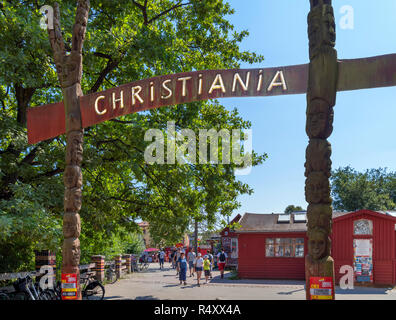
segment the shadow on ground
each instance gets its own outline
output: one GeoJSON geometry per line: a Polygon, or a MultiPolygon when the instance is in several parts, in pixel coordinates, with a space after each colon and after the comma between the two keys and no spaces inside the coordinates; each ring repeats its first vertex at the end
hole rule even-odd
{"type": "Polygon", "coordinates": [[[136,300],[161,300],[151,295],[148,296],[139,296],[134,299],[136,300]]]}
{"type": "Polygon", "coordinates": [[[355,294],[366,295],[387,295],[393,289],[391,288],[380,288],[360,287],[356,287],[355,285],[354,289],[345,289],[345,290],[338,287],[336,287],[335,293],[340,295],[345,294],[351,295],[355,294]]]}
{"type": "Polygon", "coordinates": [[[118,300],[116,299],[123,300],[131,300],[133,299],[123,297],[121,296],[106,296],[102,299],[105,300],[118,300]]]}
{"type": "Polygon", "coordinates": [[[261,279],[230,279],[232,276],[231,272],[226,274],[224,274],[224,278],[222,280],[219,274],[219,276],[212,277],[214,278],[210,280],[210,283],[222,283],[249,284],[271,285],[280,285],[291,286],[289,285],[298,286],[304,286],[306,281],[302,280],[283,280],[261,279]]]}

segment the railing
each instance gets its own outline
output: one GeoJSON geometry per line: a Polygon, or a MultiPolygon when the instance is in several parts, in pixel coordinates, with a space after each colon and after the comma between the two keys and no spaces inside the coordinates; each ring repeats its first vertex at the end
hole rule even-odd
{"type": "MultiPolygon", "coordinates": [[[[104,275],[105,267],[112,265],[116,266],[114,268],[118,278],[120,278],[123,274],[127,274],[135,271],[132,265],[134,259],[132,255],[128,254],[129,255],[121,255],[115,256],[114,260],[106,261],[104,256],[92,256],[92,263],[79,266],[80,273],[95,272],[97,280],[104,280],[104,275]]],[[[4,273],[0,273],[0,282],[3,281],[12,280],[26,277],[28,275],[35,277],[44,275],[44,273],[40,273],[40,271],[24,271],[26,272],[4,273]]],[[[40,265],[46,265],[45,262],[43,264],[43,258],[42,253],[38,253],[42,255],[36,255],[36,267],[38,265],[37,261],[40,260],[40,265]]],[[[12,290],[13,286],[1,287],[2,290],[12,290]]],[[[51,266],[55,264],[54,260],[52,260],[47,263],[51,266]]]]}

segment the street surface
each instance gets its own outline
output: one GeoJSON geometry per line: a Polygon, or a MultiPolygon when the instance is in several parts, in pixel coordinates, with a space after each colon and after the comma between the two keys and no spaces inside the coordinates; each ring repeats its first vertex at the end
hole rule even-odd
{"type": "MultiPolygon", "coordinates": [[[[176,270],[171,268],[169,263],[165,263],[165,269],[159,270],[159,263],[151,263],[149,268],[146,272],[140,273],[134,273],[125,276],[114,284],[105,285],[105,300],[305,300],[305,296],[304,281],[288,280],[230,280],[231,272],[225,271],[225,278],[221,280],[219,271],[213,271],[213,279],[206,285],[203,275],[201,281],[201,287],[197,286],[196,275],[194,279],[190,277],[187,271],[187,285],[179,285],[179,280],[176,274],[176,270]]],[[[356,287],[352,290],[342,290],[336,287],[336,300],[396,300],[396,290],[389,287],[385,288],[376,288],[356,287]]]]}

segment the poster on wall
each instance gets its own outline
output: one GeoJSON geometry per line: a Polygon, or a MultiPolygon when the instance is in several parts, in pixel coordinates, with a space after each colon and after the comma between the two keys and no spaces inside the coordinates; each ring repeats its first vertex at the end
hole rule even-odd
{"type": "Polygon", "coordinates": [[[227,237],[223,237],[222,240],[222,246],[227,254],[230,254],[231,250],[231,238],[227,237]]]}
{"type": "Polygon", "coordinates": [[[373,282],[373,273],[372,250],[372,239],[354,239],[354,264],[355,280],[358,282],[373,282]]]}
{"type": "Polygon", "coordinates": [[[232,238],[231,243],[231,258],[233,259],[237,259],[238,257],[238,239],[236,238],[232,238]]]}

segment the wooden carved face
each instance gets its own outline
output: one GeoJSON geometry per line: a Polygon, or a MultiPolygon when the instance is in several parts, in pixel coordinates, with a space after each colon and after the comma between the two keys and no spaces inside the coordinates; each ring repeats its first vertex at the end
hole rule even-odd
{"type": "Polygon", "coordinates": [[[64,179],[65,186],[69,188],[80,188],[82,185],[82,172],[80,167],[78,166],[74,166],[68,165],[65,169],[63,177],[64,179]]]}
{"type": "Polygon", "coordinates": [[[78,265],[80,261],[80,242],[78,239],[74,238],[67,238],[66,240],[65,238],[63,245],[64,258],[63,264],[66,265],[78,266],[78,265]]]}
{"type": "Polygon", "coordinates": [[[76,212],[80,211],[82,204],[82,192],[80,188],[71,188],[65,190],[65,194],[64,205],[65,212],[76,212]]]}
{"type": "Polygon", "coordinates": [[[308,227],[310,229],[317,227],[323,228],[325,230],[329,230],[331,229],[332,221],[332,209],[330,205],[322,204],[310,204],[307,209],[308,227]]]}
{"type": "Polygon", "coordinates": [[[320,138],[324,139],[330,136],[333,130],[333,123],[334,113],[333,108],[328,105],[326,101],[320,99],[316,99],[309,102],[307,110],[307,114],[306,131],[307,135],[311,138],[320,138]]]}
{"type": "Polygon", "coordinates": [[[329,252],[328,251],[328,247],[329,243],[327,233],[321,229],[317,228],[308,233],[309,238],[308,243],[308,251],[310,256],[315,260],[319,260],[327,256],[328,256],[329,252]]]}
{"type": "Polygon", "coordinates": [[[64,214],[63,223],[63,234],[65,238],[77,238],[80,236],[81,230],[81,222],[79,214],[77,214],[68,212],[64,214]]]}
{"type": "Polygon", "coordinates": [[[82,58],[81,54],[76,51],[71,51],[70,55],[62,57],[60,61],[56,65],[56,67],[58,72],[59,78],[62,88],[66,88],[71,86],[81,80],[82,68],[82,58]]]}
{"type": "Polygon", "coordinates": [[[334,13],[332,7],[328,5],[320,6],[313,8],[309,14],[308,21],[308,29],[309,43],[310,55],[311,59],[320,52],[320,48],[323,46],[329,46],[334,47],[335,45],[336,38],[334,13]]]}
{"type": "Polygon", "coordinates": [[[328,141],[321,139],[311,139],[308,146],[306,150],[305,176],[307,176],[312,172],[316,171],[320,171],[324,172],[327,177],[330,177],[331,165],[332,163],[330,159],[331,153],[332,152],[330,143],[328,141]]]}
{"type": "Polygon", "coordinates": [[[327,203],[331,203],[330,192],[330,188],[328,178],[321,172],[312,172],[306,180],[305,191],[306,201],[311,204],[327,203]]]}
{"type": "Polygon", "coordinates": [[[79,131],[72,131],[74,132],[70,132],[67,136],[67,142],[70,146],[66,155],[66,164],[71,165],[80,165],[82,161],[83,157],[83,133],[79,131]]]}

